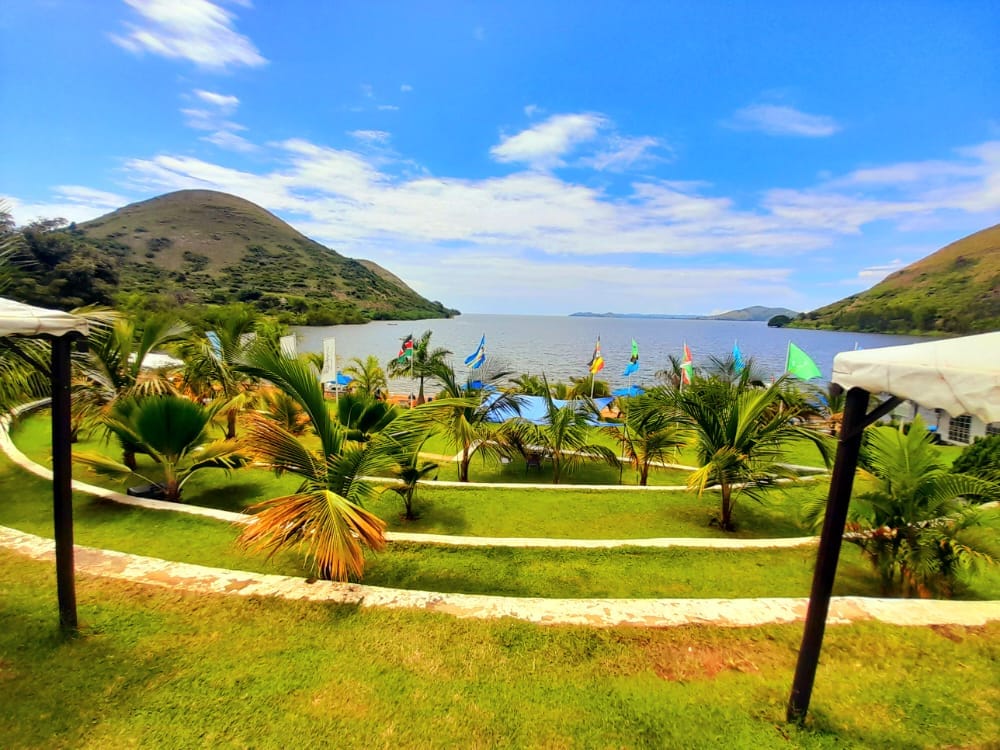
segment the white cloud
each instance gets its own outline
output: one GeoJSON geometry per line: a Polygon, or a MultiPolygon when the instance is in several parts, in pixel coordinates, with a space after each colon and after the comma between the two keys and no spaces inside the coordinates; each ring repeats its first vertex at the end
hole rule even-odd
{"type": "Polygon", "coordinates": [[[374,99],[375,97],[373,86],[370,84],[361,84],[360,87],[361,92],[364,98],[370,99],[374,99]]]}
{"type": "Polygon", "coordinates": [[[111,35],[112,40],[124,49],[137,54],[146,52],[172,59],[186,59],[203,68],[221,70],[236,66],[258,67],[267,63],[251,40],[234,29],[234,14],[207,0],[125,0],[142,18],[142,22],[126,24],[129,33],[122,35],[111,35]]]}
{"type": "Polygon", "coordinates": [[[764,104],[756,104],[739,109],[726,124],[733,129],[758,131],[773,135],[784,135],[806,137],[827,137],[839,132],[842,128],[833,117],[805,113],[789,106],[764,104]]]}
{"type": "Polygon", "coordinates": [[[398,111],[399,107],[395,105],[385,104],[381,104],[377,106],[377,110],[384,111],[398,111]]]}
{"type": "Polygon", "coordinates": [[[895,259],[886,264],[869,266],[860,270],[857,277],[871,281],[877,281],[885,278],[890,274],[906,265],[901,259],[895,259]]]}
{"type": "Polygon", "coordinates": [[[616,136],[611,137],[606,148],[593,156],[583,159],[584,163],[600,171],[622,172],[639,165],[665,161],[667,157],[653,152],[657,150],[663,151],[667,147],[661,140],[650,136],[634,137],[616,136]]]}
{"type": "Polygon", "coordinates": [[[59,198],[73,203],[96,208],[113,210],[121,207],[128,203],[128,199],[116,193],[98,190],[83,186],[73,185],[62,185],[55,188],[54,192],[59,198]]]}
{"type": "Polygon", "coordinates": [[[355,130],[348,132],[348,135],[364,143],[374,143],[383,144],[388,142],[391,136],[389,132],[378,130],[355,130]]]}
{"type": "Polygon", "coordinates": [[[545,111],[540,107],[534,104],[530,104],[525,106],[523,110],[525,115],[530,118],[534,117],[536,114],[540,114],[545,111]]]}
{"type": "Polygon", "coordinates": [[[203,102],[213,106],[223,113],[231,113],[239,106],[239,99],[233,95],[226,95],[203,90],[194,90],[194,95],[203,102]]]}
{"type": "Polygon", "coordinates": [[[400,91],[404,93],[412,92],[414,90],[412,85],[404,83],[400,87],[400,91]]]}
{"type": "Polygon", "coordinates": [[[220,130],[205,136],[200,139],[225,150],[245,153],[256,152],[259,148],[257,145],[245,138],[229,130],[220,130]]]}
{"type": "Polygon", "coordinates": [[[608,122],[603,116],[595,113],[570,114],[554,115],[539,124],[512,136],[503,137],[500,144],[493,147],[490,152],[496,161],[525,163],[537,168],[543,168],[563,165],[562,157],[568,154],[579,144],[593,139],[608,122]]]}

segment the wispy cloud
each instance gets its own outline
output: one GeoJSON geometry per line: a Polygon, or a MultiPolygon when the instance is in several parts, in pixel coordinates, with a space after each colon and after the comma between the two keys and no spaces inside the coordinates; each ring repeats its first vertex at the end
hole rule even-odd
{"type": "Polygon", "coordinates": [[[594,156],[583,159],[583,163],[591,166],[600,171],[622,172],[640,166],[669,160],[670,156],[668,146],[657,138],[649,136],[629,137],[615,135],[610,138],[607,147],[598,152],[594,156]]]}
{"type": "Polygon", "coordinates": [[[348,132],[348,135],[364,143],[387,143],[392,135],[388,132],[380,130],[355,130],[348,132]]]}
{"type": "Polygon", "coordinates": [[[858,272],[858,277],[869,281],[882,279],[905,265],[901,259],[895,259],[886,264],[870,266],[862,269],[858,272]]]}
{"type": "Polygon", "coordinates": [[[377,106],[377,110],[384,111],[398,111],[400,106],[395,105],[387,104],[381,104],[377,106]]]}
{"type": "Polygon", "coordinates": [[[258,150],[258,146],[237,133],[247,130],[244,126],[229,119],[229,115],[233,114],[239,105],[239,99],[235,96],[197,89],[188,98],[197,100],[202,106],[181,108],[181,113],[185,116],[185,125],[197,130],[210,131],[209,135],[202,136],[201,140],[226,150],[247,153],[258,150]]]}
{"type": "Polygon", "coordinates": [[[833,117],[822,115],[817,115],[806,113],[789,106],[769,104],[755,104],[740,109],[725,123],[728,127],[739,130],[759,131],[771,135],[807,137],[827,137],[839,132],[842,128],[833,117]]]}
{"type": "Polygon", "coordinates": [[[207,0],[125,0],[142,17],[140,22],[126,24],[127,34],[111,34],[112,41],[132,53],[149,53],[172,59],[187,59],[202,68],[220,70],[238,66],[258,67],[267,63],[251,40],[234,29],[235,17],[231,12],[207,0]]]}
{"type": "Polygon", "coordinates": [[[405,84],[401,84],[400,89],[401,92],[404,93],[412,92],[414,89],[412,85],[404,83],[405,84]]]}
{"type": "Polygon", "coordinates": [[[570,152],[579,144],[593,139],[607,123],[606,118],[595,113],[554,115],[541,123],[511,136],[503,137],[499,144],[491,148],[490,153],[496,161],[507,163],[525,163],[537,168],[544,168],[563,165],[562,158],[570,152]]]}

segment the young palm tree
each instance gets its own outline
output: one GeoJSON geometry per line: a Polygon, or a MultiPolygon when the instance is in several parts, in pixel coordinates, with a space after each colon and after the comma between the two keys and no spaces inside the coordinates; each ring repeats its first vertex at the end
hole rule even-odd
{"type": "Polygon", "coordinates": [[[225,308],[213,323],[210,332],[196,331],[188,338],[181,351],[185,363],[184,374],[184,386],[197,398],[204,400],[222,399],[225,403],[220,412],[226,416],[226,439],[236,439],[238,415],[257,402],[257,381],[240,370],[238,365],[252,348],[268,345],[258,337],[256,313],[250,308],[242,306],[233,308],[225,308]]]}
{"type": "Polygon", "coordinates": [[[197,472],[206,468],[232,469],[245,463],[239,453],[240,446],[234,441],[211,441],[207,433],[217,408],[203,406],[183,397],[168,394],[124,398],[116,401],[102,419],[103,424],[126,446],[137,452],[148,454],[155,461],[162,478],[143,475],[134,468],[99,454],[82,452],[75,455],[74,459],[102,473],[126,478],[137,477],[162,486],[166,500],[179,501],[185,483],[197,472]]]}
{"type": "Polygon", "coordinates": [[[248,374],[271,382],[297,401],[309,416],[311,426],[320,443],[319,451],[311,450],[279,424],[268,420],[251,417],[248,429],[248,451],[253,458],[277,471],[298,475],[302,481],[297,491],[289,495],[270,499],[253,507],[258,513],[239,538],[244,547],[274,553],[284,548],[304,546],[308,558],[321,577],[339,580],[362,576],[365,562],[364,547],[380,551],[385,545],[385,522],[363,507],[387,487],[365,480],[366,476],[390,474],[404,448],[405,435],[380,433],[364,444],[348,440],[347,430],[334,422],[328,410],[322,389],[313,368],[273,350],[261,348],[250,353],[241,365],[248,374]]]}
{"type": "MultiPolygon", "coordinates": [[[[155,314],[140,323],[116,316],[107,317],[107,324],[96,327],[88,338],[88,346],[85,352],[73,354],[74,370],[73,408],[76,425],[82,419],[95,419],[100,422],[99,415],[105,413],[117,400],[143,396],[177,394],[175,389],[164,371],[144,371],[143,366],[148,355],[156,349],[178,342],[188,333],[188,327],[171,314],[155,314]]],[[[131,468],[135,469],[135,455],[126,447],[122,461],[131,468]]]]}
{"type": "Polygon", "coordinates": [[[442,348],[430,348],[430,341],[432,334],[432,330],[427,330],[413,344],[413,354],[408,358],[398,358],[390,361],[386,369],[389,377],[413,377],[419,381],[419,387],[417,401],[418,405],[424,403],[424,382],[446,364],[446,359],[452,351],[442,348]]]}
{"type": "Polygon", "coordinates": [[[571,386],[567,394],[567,399],[576,399],[586,397],[605,397],[610,395],[610,386],[607,381],[596,379],[594,375],[589,374],[584,376],[570,378],[571,386]]]}
{"type": "Polygon", "coordinates": [[[824,461],[829,465],[830,449],[822,435],[798,423],[802,410],[786,403],[783,395],[784,377],[767,388],[757,388],[750,385],[750,373],[747,369],[735,383],[716,378],[696,378],[691,385],[672,393],[672,405],[678,410],[681,420],[692,433],[700,468],[690,476],[688,485],[702,494],[709,485],[719,485],[721,497],[720,527],[726,530],[733,530],[733,511],[741,495],[761,502],[765,491],[776,477],[794,478],[794,471],[781,465],[787,442],[798,439],[808,440],[815,445],[824,461]]]}
{"type": "Polygon", "coordinates": [[[639,484],[646,487],[650,470],[656,463],[667,463],[675,459],[679,451],[685,444],[684,430],[676,414],[670,410],[663,409],[651,396],[642,395],[624,400],[621,424],[607,427],[607,431],[623,448],[624,453],[639,475],[639,484]]]}
{"type": "Polygon", "coordinates": [[[414,497],[418,483],[440,467],[434,462],[421,461],[419,453],[423,443],[422,440],[413,450],[401,456],[398,465],[392,469],[392,474],[399,482],[388,487],[400,496],[404,504],[404,519],[413,521],[417,518],[413,508],[414,497]]]}
{"type": "Polygon", "coordinates": [[[502,392],[490,386],[510,375],[508,371],[491,371],[480,376],[480,387],[473,387],[471,381],[460,384],[453,368],[442,365],[433,376],[442,384],[442,393],[433,401],[415,409],[414,420],[426,416],[440,430],[451,446],[460,451],[458,474],[460,482],[469,482],[469,466],[474,455],[478,453],[485,462],[497,462],[507,452],[503,443],[504,426],[497,424],[520,413],[519,395],[502,392]]]}
{"type": "Polygon", "coordinates": [[[618,466],[618,459],[614,452],[605,446],[589,442],[594,429],[593,422],[597,415],[597,409],[591,400],[584,398],[569,401],[561,406],[557,405],[551,395],[545,394],[546,417],[543,424],[537,425],[519,419],[511,420],[511,440],[529,450],[537,448],[551,459],[553,467],[553,483],[559,483],[564,473],[568,473],[583,460],[601,460],[612,466],[618,466]]]}
{"type": "Polygon", "coordinates": [[[261,415],[278,423],[293,435],[300,435],[304,433],[309,423],[308,415],[296,401],[281,390],[262,391],[262,408],[261,415]]]}
{"type": "MultiPolygon", "coordinates": [[[[883,426],[867,430],[859,463],[874,483],[873,489],[854,497],[844,539],[860,548],[879,575],[883,592],[925,596],[933,594],[951,595],[958,571],[972,569],[979,563],[997,564],[1000,552],[995,529],[985,528],[978,510],[968,499],[988,500],[1000,496],[1000,484],[969,475],[953,473],[931,441],[932,437],[918,415],[908,429],[883,426]]],[[[821,526],[824,506],[817,501],[809,510],[808,519],[821,526]]]]}
{"type": "Polygon", "coordinates": [[[528,373],[523,373],[511,379],[513,386],[512,391],[520,394],[532,396],[542,396],[546,391],[546,387],[545,382],[541,376],[528,373]]]}
{"type": "Polygon", "coordinates": [[[356,391],[374,398],[377,393],[384,393],[388,391],[388,383],[385,372],[377,359],[374,355],[369,355],[363,360],[358,357],[352,358],[343,371],[345,375],[351,376],[354,380],[352,385],[356,391]]]}
{"type": "Polygon", "coordinates": [[[363,393],[342,394],[336,403],[336,413],[339,424],[347,430],[347,439],[358,442],[368,442],[374,435],[387,427],[399,414],[399,410],[394,406],[363,393]]]}

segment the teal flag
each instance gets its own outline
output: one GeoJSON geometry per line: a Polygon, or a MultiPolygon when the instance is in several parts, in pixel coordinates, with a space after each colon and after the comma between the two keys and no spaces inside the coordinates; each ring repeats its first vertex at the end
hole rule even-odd
{"type": "Polygon", "coordinates": [[[807,380],[822,377],[822,373],[811,357],[793,343],[789,342],[785,368],[787,373],[802,380],[807,380]]]}

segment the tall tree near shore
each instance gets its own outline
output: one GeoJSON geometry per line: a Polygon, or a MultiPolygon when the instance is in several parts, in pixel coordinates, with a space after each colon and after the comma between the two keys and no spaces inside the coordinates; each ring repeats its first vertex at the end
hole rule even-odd
{"type": "Polygon", "coordinates": [[[371,397],[375,397],[377,393],[384,393],[388,391],[388,384],[385,372],[375,355],[369,355],[363,360],[358,357],[352,358],[342,372],[353,378],[352,386],[357,391],[362,392],[371,397]]]}
{"type": "Polygon", "coordinates": [[[667,463],[674,460],[686,441],[681,422],[675,412],[661,408],[651,396],[643,395],[626,399],[622,405],[622,423],[605,428],[623,449],[624,455],[639,474],[639,486],[647,486],[650,469],[657,463],[667,463]]]}
{"type": "Polygon", "coordinates": [[[502,436],[504,429],[502,422],[521,413],[519,395],[503,392],[491,386],[512,374],[504,370],[490,370],[480,375],[476,386],[469,380],[460,382],[452,367],[443,365],[434,372],[434,377],[443,387],[438,399],[416,408],[415,415],[424,415],[435,425],[451,446],[460,452],[458,471],[459,482],[469,482],[469,466],[474,455],[478,453],[485,462],[497,462],[505,453],[502,436]]]}
{"type": "Polygon", "coordinates": [[[452,352],[442,347],[431,348],[430,342],[432,334],[432,330],[426,330],[413,344],[412,354],[408,357],[390,360],[386,368],[387,374],[391,377],[412,377],[417,379],[419,383],[417,399],[417,404],[423,404],[425,400],[424,393],[424,384],[426,379],[434,376],[434,373],[446,365],[446,359],[452,352]]]}
{"type": "Polygon", "coordinates": [[[786,404],[783,393],[786,378],[781,378],[768,388],[752,387],[748,368],[733,382],[715,377],[694,379],[691,385],[669,393],[668,405],[677,410],[680,420],[694,436],[694,444],[700,468],[691,474],[688,485],[702,495],[708,486],[718,485],[721,498],[719,524],[723,530],[734,530],[733,513],[738,500],[743,496],[760,501],[775,478],[794,478],[795,472],[782,464],[787,442],[795,440],[807,440],[815,445],[825,463],[829,466],[830,448],[825,438],[813,429],[800,425],[801,407],[786,404]]]}

